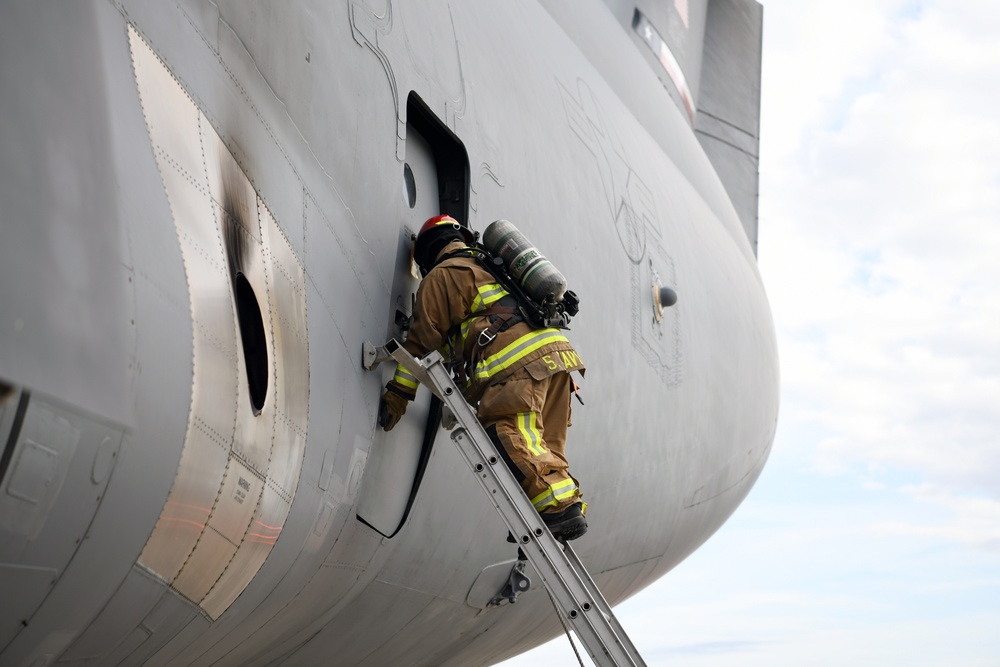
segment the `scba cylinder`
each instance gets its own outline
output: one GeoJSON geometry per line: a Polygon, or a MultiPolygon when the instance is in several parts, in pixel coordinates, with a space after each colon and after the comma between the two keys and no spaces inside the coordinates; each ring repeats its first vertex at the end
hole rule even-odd
{"type": "Polygon", "coordinates": [[[558,301],[562,299],[568,284],[560,271],[548,261],[511,222],[504,220],[497,220],[487,227],[483,235],[483,245],[493,256],[501,258],[508,272],[529,297],[541,303],[547,300],[558,301]]]}

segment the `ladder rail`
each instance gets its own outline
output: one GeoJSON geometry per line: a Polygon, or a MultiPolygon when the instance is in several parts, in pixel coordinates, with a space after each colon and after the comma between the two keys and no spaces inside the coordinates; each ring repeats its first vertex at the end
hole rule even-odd
{"type": "Polygon", "coordinates": [[[585,581],[591,591],[600,611],[605,615],[608,621],[613,627],[619,640],[626,645],[626,649],[632,656],[639,656],[638,650],[631,641],[627,633],[621,625],[606,599],[571,545],[566,541],[563,552],[576,571],[585,581]]]}
{"type": "Polygon", "coordinates": [[[452,438],[493,502],[495,508],[542,580],[543,585],[551,592],[561,610],[597,665],[604,665],[644,667],[645,663],[638,657],[638,653],[584,566],[568,543],[561,543],[554,538],[521,490],[517,495],[511,494],[502,484],[492,485],[489,475],[486,466],[503,466],[503,472],[509,473],[505,464],[494,456],[470,454],[470,450],[477,451],[475,440],[459,426],[452,438]],[[502,508],[502,502],[507,502],[512,509],[505,513],[502,508]],[[467,436],[472,444],[467,446],[460,441],[467,436]],[[514,514],[520,521],[513,520],[510,514],[514,514]]]}
{"type": "Polygon", "coordinates": [[[612,667],[646,667],[642,659],[597,586],[570,545],[554,538],[502,459],[472,408],[458,389],[438,352],[432,352],[421,360],[411,356],[396,340],[390,340],[380,349],[366,343],[364,366],[369,368],[391,358],[401,364],[440,399],[451,412],[458,425],[452,429],[452,439],[525,555],[597,665],[612,667]]]}

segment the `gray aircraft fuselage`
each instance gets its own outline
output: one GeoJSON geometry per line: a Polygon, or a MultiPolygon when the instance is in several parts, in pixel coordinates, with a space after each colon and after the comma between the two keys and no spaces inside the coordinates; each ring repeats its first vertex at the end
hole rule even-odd
{"type": "Polygon", "coordinates": [[[393,369],[362,370],[361,344],[400,337],[418,282],[410,273],[411,236],[427,217],[444,212],[480,233],[495,218],[512,220],[565,275],[582,303],[567,335],[587,365],[583,405],[574,404],[567,456],[588,504],[589,532],[575,544],[582,559],[613,605],[647,586],[698,548],[744,500],[768,457],[778,417],[778,361],[773,323],[756,263],[756,126],[759,107],[759,5],[738,0],[457,3],[363,0],[293,2],[89,0],[74,3],[6,2],[0,10],[0,445],[0,665],[487,665],[527,650],[562,630],[540,583],[511,605],[487,606],[505,582],[516,554],[504,527],[439,424],[439,409],[425,388],[392,433],[376,427],[380,392],[393,369]],[[657,302],[662,286],[677,290],[676,306],[657,302]],[[758,84],[736,78],[748,62],[758,84]]]}

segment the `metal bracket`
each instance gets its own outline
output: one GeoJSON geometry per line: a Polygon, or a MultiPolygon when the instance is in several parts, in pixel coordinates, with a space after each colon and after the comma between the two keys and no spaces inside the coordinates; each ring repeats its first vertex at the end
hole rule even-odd
{"type": "Polygon", "coordinates": [[[439,383],[433,380],[428,373],[428,368],[442,362],[441,352],[433,351],[421,359],[417,359],[410,355],[396,339],[391,339],[382,346],[378,346],[370,342],[363,342],[363,352],[362,365],[365,370],[373,370],[381,363],[393,359],[398,363],[403,364],[419,383],[427,387],[437,396],[443,400],[453,394],[454,386],[446,386],[442,389],[438,387],[439,383]]]}
{"type": "Polygon", "coordinates": [[[369,371],[373,370],[381,363],[388,360],[389,356],[382,347],[367,341],[363,343],[363,350],[362,365],[365,370],[369,371]]]}
{"type": "Polygon", "coordinates": [[[506,601],[512,604],[516,602],[518,595],[529,590],[531,583],[530,579],[523,573],[527,562],[526,560],[518,560],[512,568],[507,582],[499,593],[487,604],[490,606],[499,606],[506,601]]]}
{"type": "Polygon", "coordinates": [[[441,425],[445,430],[452,431],[458,424],[458,420],[453,411],[446,405],[442,406],[441,425]]]}

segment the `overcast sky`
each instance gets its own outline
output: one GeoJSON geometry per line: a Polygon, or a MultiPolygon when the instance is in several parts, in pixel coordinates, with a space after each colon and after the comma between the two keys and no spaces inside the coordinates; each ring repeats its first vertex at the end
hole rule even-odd
{"type": "MultiPolygon", "coordinates": [[[[782,395],[778,431],[770,461],[746,502],[706,545],[664,578],[618,608],[619,617],[650,665],[701,667],[835,665],[1000,667],[1000,3],[995,0],[908,1],[900,0],[764,0],[759,263],[775,317],[781,361],[782,395]]],[[[565,637],[504,665],[576,664],[565,637]]]]}

